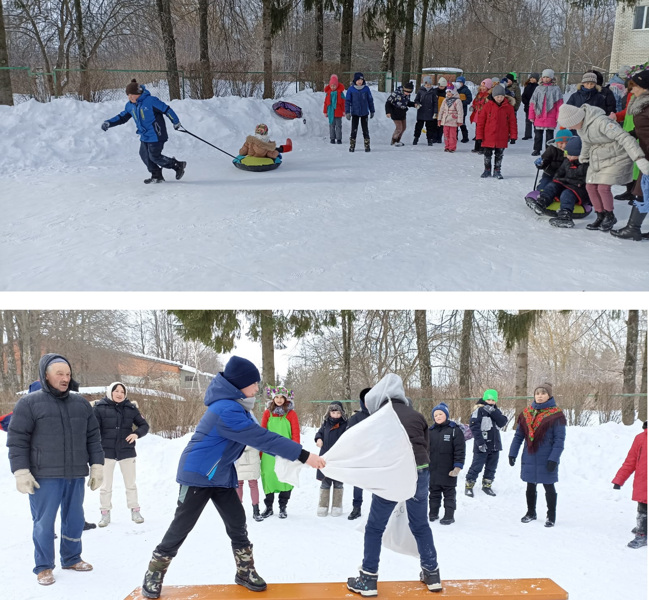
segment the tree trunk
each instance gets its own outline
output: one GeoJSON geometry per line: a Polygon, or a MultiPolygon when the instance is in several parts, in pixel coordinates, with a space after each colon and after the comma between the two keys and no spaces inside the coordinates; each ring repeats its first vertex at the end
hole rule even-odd
{"type": "Polygon", "coordinates": [[[323,71],[324,51],[324,0],[315,0],[314,8],[315,12],[316,43],[315,48],[315,59],[317,71],[315,83],[316,87],[316,91],[324,91],[324,80],[325,75],[323,71]]]}
{"type": "Polygon", "coordinates": [[[85,101],[91,101],[91,93],[89,79],[87,70],[88,68],[88,56],[85,36],[83,24],[83,14],[81,4],[81,0],[74,0],[74,7],[76,23],[76,36],[77,48],[79,56],[80,80],[78,94],[81,99],[85,101]]]}
{"type": "Polygon", "coordinates": [[[422,72],[424,65],[424,61],[425,43],[426,35],[427,17],[430,0],[423,0],[422,9],[422,14],[420,26],[420,34],[417,66],[416,87],[417,91],[421,86],[422,72]]]}
{"type": "Polygon", "coordinates": [[[432,375],[426,318],[426,310],[415,310],[414,313],[417,347],[417,354],[420,377],[420,383],[422,394],[424,399],[430,399],[432,395],[432,375]]]}
{"type": "Polygon", "coordinates": [[[342,337],[343,351],[343,385],[344,399],[349,400],[351,399],[351,342],[353,334],[352,315],[351,311],[342,310],[341,313],[342,337]]]}
{"type": "Polygon", "coordinates": [[[272,310],[262,310],[260,319],[261,325],[262,366],[262,384],[266,384],[273,387],[277,383],[275,380],[274,350],[274,322],[272,310]]]}
{"type": "Polygon", "coordinates": [[[393,73],[392,85],[392,89],[388,91],[396,90],[396,75],[395,71],[396,55],[396,37],[397,33],[396,28],[393,27],[391,31],[389,42],[389,70],[393,73]]]}
{"type": "Polygon", "coordinates": [[[211,68],[209,56],[208,31],[208,0],[198,0],[199,16],[199,56],[201,76],[201,82],[200,91],[202,99],[208,99],[214,96],[211,68]]]}
{"type": "Polygon", "coordinates": [[[471,377],[471,353],[472,331],[474,316],[474,310],[464,310],[460,346],[459,385],[459,391],[462,404],[460,409],[461,419],[463,423],[468,423],[471,415],[471,402],[465,399],[470,397],[471,377]]]}
{"type": "Polygon", "coordinates": [[[340,60],[342,73],[349,73],[349,78],[345,82],[350,81],[352,76],[351,70],[352,68],[352,54],[353,32],[354,4],[354,0],[343,0],[343,7],[341,23],[341,41],[340,60]]]}
{"type": "MultiPolygon", "coordinates": [[[[390,29],[388,25],[383,35],[382,45],[381,64],[380,68],[382,73],[379,83],[379,91],[392,91],[387,89],[387,85],[384,73],[390,70],[390,29]]],[[[392,77],[394,77],[394,73],[392,73],[392,77]]]]}
{"type": "MultiPolygon", "coordinates": [[[[639,310],[629,310],[627,322],[627,333],[625,361],[623,371],[623,394],[635,394],[636,369],[638,353],[638,342],[639,310]]],[[[632,425],[635,420],[635,396],[623,396],[622,401],[622,422],[626,425],[632,425]]]]}
{"type": "Polygon", "coordinates": [[[181,99],[180,90],[179,77],[176,54],[176,45],[174,36],[172,19],[171,15],[170,0],[156,0],[161,26],[162,36],[165,53],[167,72],[167,78],[169,90],[169,96],[170,100],[181,99]]]}
{"type": "Polygon", "coordinates": [[[271,16],[272,0],[262,0],[262,13],[263,29],[264,51],[264,82],[263,99],[274,99],[272,63],[272,27],[271,16]]]}
{"type": "Polygon", "coordinates": [[[517,397],[515,404],[514,427],[517,418],[526,407],[528,403],[527,398],[528,374],[528,354],[529,338],[526,336],[517,343],[515,394],[517,397]]]}
{"type": "Polygon", "coordinates": [[[642,422],[647,421],[647,410],[648,406],[647,389],[648,383],[647,360],[648,338],[648,332],[645,330],[644,343],[642,346],[642,365],[640,389],[640,393],[645,395],[639,397],[639,404],[638,417],[642,422]]]}
{"type": "Polygon", "coordinates": [[[0,0],[0,105],[4,105],[13,106],[13,94],[10,74],[10,70],[4,70],[3,68],[9,67],[6,33],[3,12],[3,7],[2,0],[0,0]]]}
{"type": "Polygon", "coordinates": [[[403,85],[404,82],[410,81],[412,64],[413,42],[413,36],[415,17],[416,0],[407,0],[406,11],[406,22],[404,40],[403,63],[401,80],[403,85]]]}

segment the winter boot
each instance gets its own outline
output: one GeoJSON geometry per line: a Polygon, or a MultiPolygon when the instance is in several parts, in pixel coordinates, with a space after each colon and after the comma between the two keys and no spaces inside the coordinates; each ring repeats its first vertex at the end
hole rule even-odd
{"type": "Polygon", "coordinates": [[[329,508],[331,488],[325,489],[321,487],[320,492],[319,502],[317,512],[317,516],[322,517],[327,516],[329,508]]]}
{"type": "Polygon", "coordinates": [[[473,489],[475,485],[475,481],[466,480],[465,483],[465,495],[469,496],[470,497],[474,497],[474,494],[473,489]]]}
{"type": "Polygon", "coordinates": [[[359,577],[348,578],[347,587],[350,591],[357,593],[364,597],[377,596],[377,587],[378,573],[371,573],[364,571],[359,567],[359,577]]]}
{"type": "Polygon", "coordinates": [[[538,150],[534,150],[531,154],[531,156],[540,156],[541,154],[542,153],[538,150]]]}
{"type": "Polygon", "coordinates": [[[420,581],[426,584],[429,590],[433,592],[438,592],[442,590],[441,580],[438,566],[434,571],[429,571],[422,567],[422,571],[420,573],[420,581]]]}
{"type": "Polygon", "coordinates": [[[493,481],[488,479],[483,478],[482,481],[482,491],[488,495],[491,496],[496,496],[495,492],[492,489],[492,485],[493,481]]]}
{"type": "Polygon", "coordinates": [[[350,143],[349,152],[353,152],[355,151],[356,139],[350,137],[350,143]]]}
{"type": "Polygon", "coordinates": [[[534,513],[530,514],[529,511],[521,520],[522,523],[528,523],[532,521],[537,519],[537,517],[536,513],[534,513]]]}
{"type": "Polygon", "coordinates": [[[504,179],[503,175],[502,177],[501,169],[499,168],[495,168],[494,170],[493,177],[500,180],[504,179]]]}
{"type": "Polygon", "coordinates": [[[445,512],[444,517],[440,520],[440,524],[443,525],[449,525],[455,522],[454,518],[454,514],[455,510],[450,508],[445,508],[445,512]]]}
{"type": "Polygon", "coordinates": [[[84,524],[83,531],[94,529],[97,527],[96,524],[87,522],[88,521],[84,521],[84,524]]]}
{"type": "Polygon", "coordinates": [[[491,170],[489,169],[485,169],[483,173],[482,173],[480,177],[483,178],[487,178],[491,177],[491,170]]]}
{"type": "Polygon", "coordinates": [[[253,519],[258,522],[263,520],[263,518],[260,513],[259,506],[258,504],[254,504],[253,507],[253,519]]]}
{"type": "Polygon", "coordinates": [[[175,175],[176,180],[180,180],[183,176],[185,171],[185,168],[187,163],[184,161],[177,161],[174,157],[173,159],[174,163],[172,167],[175,172],[176,172],[176,177],[175,175]]]}
{"type": "Polygon", "coordinates": [[[419,140],[419,137],[414,137],[412,145],[417,145],[419,140]]]}
{"type": "Polygon", "coordinates": [[[98,526],[101,528],[106,527],[111,522],[110,515],[110,511],[108,510],[102,510],[101,513],[101,519],[99,522],[98,526]]]}
{"type": "Polygon", "coordinates": [[[348,520],[355,520],[355,519],[360,517],[361,515],[361,510],[360,506],[354,506],[351,513],[348,516],[348,520]]]}
{"type": "Polygon", "coordinates": [[[131,509],[131,517],[133,522],[137,524],[140,524],[144,522],[144,520],[140,512],[140,507],[131,509]]]}
{"type": "Polygon", "coordinates": [[[599,228],[602,231],[610,231],[615,223],[617,223],[617,220],[613,212],[614,211],[604,211],[604,219],[599,228]]]}
{"type": "Polygon", "coordinates": [[[481,145],[481,141],[479,140],[475,140],[474,149],[471,150],[472,153],[480,153],[482,152],[481,145]]]}
{"type": "Polygon", "coordinates": [[[331,138],[330,141],[331,144],[336,144],[336,142],[335,138],[331,138]]]}
{"type": "Polygon", "coordinates": [[[536,508],[537,497],[536,486],[532,487],[528,487],[526,490],[527,512],[521,520],[522,523],[528,523],[537,519],[536,508]]]}
{"type": "Polygon", "coordinates": [[[164,177],[160,174],[158,175],[153,175],[143,181],[146,184],[157,183],[161,183],[165,181],[164,177]]]}
{"type": "Polygon", "coordinates": [[[432,140],[428,140],[428,146],[431,147],[434,145],[434,141],[432,140]]]}
{"type": "Polygon", "coordinates": [[[586,224],[586,229],[591,230],[599,230],[605,217],[605,212],[596,212],[597,217],[595,221],[594,222],[587,225],[586,224]]]}
{"type": "Polygon", "coordinates": [[[370,144],[370,140],[369,138],[365,138],[364,141],[364,146],[365,152],[369,152],[371,151],[370,144]]]}
{"type": "Polygon", "coordinates": [[[547,513],[545,527],[552,527],[555,525],[556,517],[557,495],[556,491],[552,490],[546,491],[547,513]]]}
{"type": "Polygon", "coordinates": [[[611,235],[621,239],[631,239],[635,241],[642,241],[641,225],[646,217],[646,213],[642,213],[634,206],[630,215],[626,226],[620,229],[610,231],[611,235]]]}
{"type": "Polygon", "coordinates": [[[261,514],[262,519],[266,519],[274,514],[272,504],[268,505],[267,503],[266,505],[266,509],[261,514]]]}
{"type": "Polygon", "coordinates": [[[632,191],[634,187],[635,182],[631,182],[628,184],[626,184],[626,191],[613,197],[615,200],[619,200],[628,201],[636,199],[632,191]]]}
{"type": "Polygon", "coordinates": [[[462,135],[461,143],[469,143],[468,130],[466,126],[467,125],[462,125],[460,128],[462,135]]]}
{"type": "Polygon", "coordinates": [[[254,567],[254,560],[252,552],[252,544],[242,548],[233,549],[236,566],[235,584],[243,586],[252,591],[264,591],[267,586],[265,581],[259,576],[254,567]]]}
{"type": "Polygon", "coordinates": [[[332,498],[331,516],[336,517],[341,516],[343,511],[342,507],[343,493],[343,488],[334,488],[332,498]]]}
{"type": "Polygon", "coordinates": [[[647,546],[647,514],[638,512],[637,515],[637,525],[635,534],[635,538],[627,544],[628,547],[636,549],[642,547],[647,546]]]}
{"type": "Polygon", "coordinates": [[[278,515],[280,519],[286,519],[287,517],[287,510],[286,512],[287,500],[285,499],[280,499],[279,504],[279,511],[278,515]]]}
{"type": "Polygon", "coordinates": [[[147,598],[158,598],[160,597],[163,580],[173,557],[163,555],[154,550],[146,572],[142,586],[142,595],[147,598]]]}
{"type": "Polygon", "coordinates": [[[439,519],[439,515],[440,507],[439,505],[436,506],[430,505],[429,510],[429,522],[433,522],[439,519]]]}
{"type": "Polygon", "coordinates": [[[566,209],[561,209],[557,212],[557,216],[549,220],[550,225],[561,228],[574,228],[574,223],[572,219],[572,212],[566,209]]]}

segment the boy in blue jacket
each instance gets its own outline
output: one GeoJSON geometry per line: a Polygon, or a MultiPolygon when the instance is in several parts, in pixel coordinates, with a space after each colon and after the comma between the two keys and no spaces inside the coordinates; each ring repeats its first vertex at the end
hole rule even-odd
{"type": "Polygon", "coordinates": [[[298,460],[314,468],[325,467],[325,460],[303,449],[301,445],[259,426],[251,413],[259,387],[260,373],[251,361],[234,355],[228,362],[223,372],[217,374],[206,391],[204,402],[207,408],[179,461],[177,481],[180,485],[178,503],[174,518],[162,541],[154,550],[142,587],[142,594],[147,598],[159,598],[164,577],[171,561],[195,525],[208,502],[212,501],[224,522],[226,531],[231,540],[236,566],[235,582],[253,591],[266,590],[266,583],[255,570],[251,543],[248,538],[245,511],[237,496],[238,478],[234,463],[242,454],[245,446],[251,446],[269,454],[277,455],[292,461],[298,460]]]}
{"type": "Polygon", "coordinates": [[[483,393],[483,399],[478,401],[471,416],[469,424],[474,438],[474,452],[472,464],[467,473],[465,483],[465,494],[470,497],[474,496],[473,490],[478,476],[484,467],[484,472],[482,482],[482,491],[491,496],[496,496],[492,489],[492,485],[498,463],[499,453],[503,448],[499,429],[507,425],[507,418],[496,406],[498,399],[497,390],[489,389],[483,393]]]}
{"type": "Polygon", "coordinates": [[[368,118],[374,118],[375,111],[372,93],[366,83],[362,73],[358,72],[354,74],[353,85],[350,86],[345,97],[345,112],[347,120],[351,120],[350,146],[349,151],[354,153],[359,121],[363,132],[365,151],[370,153],[370,141],[368,125],[368,118]]]}
{"type": "Polygon", "coordinates": [[[181,124],[177,115],[167,104],[151,94],[144,86],[139,84],[134,78],[126,87],[126,92],[128,99],[124,110],[114,117],[104,122],[101,127],[104,132],[112,127],[124,124],[133,117],[136,127],[136,132],[140,137],[141,143],[139,153],[151,176],[143,181],[146,184],[163,182],[162,168],[167,168],[175,171],[177,181],[183,177],[186,165],[186,161],[178,161],[173,157],[164,156],[162,152],[165,143],[168,139],[164,116],[168,116],[175,130],[181,129],[181,124]]]}

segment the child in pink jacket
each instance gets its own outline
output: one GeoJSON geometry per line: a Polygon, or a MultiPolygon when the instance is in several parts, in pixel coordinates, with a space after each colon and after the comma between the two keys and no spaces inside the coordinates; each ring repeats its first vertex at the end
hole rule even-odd
{"type": "Polygon", "coordinates": [[[458,93],[453,84],[450,82],[446,90],[446,98],[442,101],[438,119],[439,126],[443,126],[444,130],[445,152],[455,152],[457,147],[457,128],[463,124],[463,105],[458,93]]]}
{"type": "Polygon", "coordinates": [[[563,102],[563,95],[559,86],[555,82],[553,69],[545,69],[542,73],[541,82],[534,91],[530,101],[528,119],[533,122],[535,131],[533,156],[539,156],[543,148],[543,131],[545,131],[546,145],[553,137],[554,131],[557,126],[558,111],[563,102]]]}

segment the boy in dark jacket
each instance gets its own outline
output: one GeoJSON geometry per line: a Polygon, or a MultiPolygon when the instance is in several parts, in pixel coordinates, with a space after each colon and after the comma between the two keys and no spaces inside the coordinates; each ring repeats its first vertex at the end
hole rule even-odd
{"type": "Polygon", "coordinates": [[[489,389],[484,392],[482,400],[478,401],[471,416],[469,424],[474,438],[474,454],[472,463],[466,475],[465,488],[465,494],[470,497],[474,496],[473,490],[478,476],[484,467],[485,469],[482,481],[482,489],[487,495],[495,496],[492,486],[499,458],[499,453],[502,449],[501,437],[499,429],[507,425],[507,418],[496,406],[498,399],[497,390],[489,389]]]}
{"type": "Polygon", "coordinates": [[[354,74],[353,84],[349,88],[345,97],[345,111],[346,119],[351,121],[350,144],[349,151],[354,153],[359,122],[361,124],[364,140],[365,151],[370,153],[370,139],[368,125],[368,114],[370,119],[374,117],[375,111],[372,93],[366,83],[362,73],[358,72],[354,74]]]}
{"type": "MultiPolygon", "coordinates": [[[[345,431],[347,426],[347,418],[342,403],[335,401],[329,405],[327,415],[315,436],[316,445],[320,448],[320,455],[329,451],[345,431]]],[[[340,516],[342,513],[343,483],[326,477],[319,469],[316,474],[317,479],[321,482],[319,503],[317,511],[317,516],[326,516],[329,509],[331,490],[333,483],[333,497],[331,501],[331,516],[340,516]]]]}
{"type": "Polygon", "coordinates": [[[525,131],[524,136],[520,139],[525,140],[532,139],[532,130],[533,124],[529,117],[529,107],[534,90],[538,87],[541,75],[537,72],[533,72],[524,84],[524,88],[521,95],[521,101],[524,107],[525,119],[525,131]]]}
{"type": "Polygon", "coordinates": [[[408,81],[391,93],[388,98],[385,105],[386,116],[392,119],[396,128],[392,134],[391,145],[400,147],[405,145],[401,142],[401,138],[406,128],[406,114],[409,107],[414,107],[415,103],[410,100],[410,95],[413,91],[414,85],[412,82],[408,81]]]}
{"type": "Polygon", "coordinates": [[[577,89],[568,99],[567,104],[577,107],[580,107],[586,104],[599,107],[606,111],[606,101],[601,92],[601,88],[597,83],[597,76],[591,71],[583,74],[581,83],[577,85],[577,89]]]}
{"type": "Polygon", "coordinates": [[[432,146],[434,142],[436,129],[437,125],[436,121],[438,110],[438,95],[433,85],[431,76],[424,76],[422,86],[415,96],[414,104],[417,109],[417,120],[414,134],[413,145],[417,145],[424,125],[426,128],[426,134],[428,145],[432,146]]]}
{"type": "MultiPolygon", "coordinates": [[[[359,393],[360,403],[360,410],[356,411],[348,420],[346,430],[361,422],[370,416],[369,412],[365,404],[365,395],[369,392],[371,388],[365,388],[359,393]]],[[[363,501],[363,489],[354,486],[353,497],[353,507],[352,511],[348,516],[348,520],[353,520],[361,516],[361,508],[363,501]]]]}
{"type": "Polygon", "coordinates": [[[571,131],[566,129],[561,129],[557,134],[554,139],[549,142],[542,156],[536,159],[534,163],[539,170],[543,169],[543,174],[536,190],[543,190],[545,186],[551,182],[564,160],[566,143],[573,137],[571,131]]]}
{"type": "Polygon", "coordinates": [[[440,524],[446,525],[454,523],[454,513],[456,509],[456,494],[457,478],[464,465],[466,444],[464,434],[454,421],[450,421],[448,406],[443,402],[433,408],[432,415],[434,423],[429,430],[430,443],[429,452],[430,461],[429,466],[430,474],[429,493],[429,521],[434,521],[438,519],[443,495],[445,512],[444,517],[440,520],[440,524]]]}
{"type": "Polygon", "coordinates": [[[463,106],[463,120],[460,128],[462,135],[461,143],[469,143],[468,131],[465,122],[466,118],[469,113],[469,108],[471,105],[473,98],[472,94],[468,86],[466,86],[466,80],[464,76],[460,76],[456,78],[456,88],[463,106]]]}

